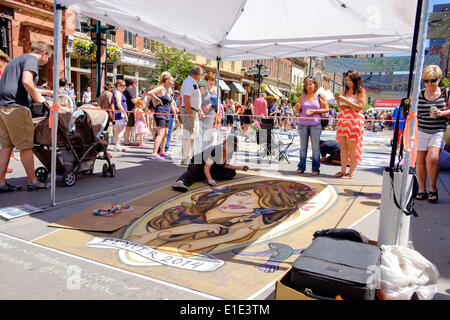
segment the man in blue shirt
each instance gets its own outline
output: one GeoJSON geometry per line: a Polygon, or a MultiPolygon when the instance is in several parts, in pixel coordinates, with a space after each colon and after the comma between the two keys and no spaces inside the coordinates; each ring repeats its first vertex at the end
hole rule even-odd
{"type": "Polygon", "coordinates": [[[393,112],[392,119],[394,122],[394,130],[395,128],[395,124],[398,117],[399,117],[399,128],[398,143],[402,142],[401,141],[401,139],[405,125],[405,120],[406,120],[402,113],[400,109],[400,105],[396,107],[393,112]]]}

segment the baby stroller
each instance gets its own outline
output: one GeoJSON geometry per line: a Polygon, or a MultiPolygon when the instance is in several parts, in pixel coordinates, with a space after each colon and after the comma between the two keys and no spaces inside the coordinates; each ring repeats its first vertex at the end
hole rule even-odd
{"type": "MultiPolygon", "coordinates": [[[[108,116],[107,112],[91,104],[85,105],[89,110],[76,109],[74,112],[72,107],[65,107],[72,104],[66,101],[64,96],[60,96],[60,109],[58,113],[57,144],[56,149],[57,153],[56,160],[56,174],[63,177],[63,181],[66,186],[73,186],[77,179],[77,174],[81,173],[89,175],[93,175],[95,160],[104,160],[107,162],[103,166],[102,174],[105,178],[108,174],[113,178],[116,173],[116,169],[115,164],[112,164],[108,156],[107,149],[107,142],[108,140],[107,133],[102,133],[108,121],[108,116]]],[[[44,167],[40,167],[35,170],[37,179],[42,182],[46,182],[51,168],[52,139],[51,134],[51,130],[48,126],[49,120],[49,115],[33,119],[35,126],[35,131],[33,153],[40,160],[44,167]]],[[[33,108],[36,109],[43,105],[34,105],[33,108]]],[[[39,113],[33,110],[34,115],[39,113]]]]}

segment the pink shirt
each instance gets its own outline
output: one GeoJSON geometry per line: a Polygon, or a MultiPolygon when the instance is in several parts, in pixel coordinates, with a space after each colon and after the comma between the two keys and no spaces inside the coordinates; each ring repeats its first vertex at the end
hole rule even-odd
{"type": "Polygon", "coordinates": [[[261,116],[266,114],[267,110],[267,102],[263,97],[259,97],[261,98],[256,99],[254,103],[254,115],[257,116],[261,116]]]}

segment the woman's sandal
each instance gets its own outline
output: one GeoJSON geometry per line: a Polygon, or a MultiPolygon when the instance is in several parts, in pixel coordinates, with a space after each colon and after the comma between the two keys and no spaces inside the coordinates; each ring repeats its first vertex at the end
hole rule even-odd
{"type": "Polygon", "coordinates": [[[353,179],[354,177],[354,175],[347,173],[343,176],[342,175],[342,179],[353,179]]]}
{"type": "Polygon", "coordinates": [[[438,192],[436,188],[436,191],[429,191],[428,196],[428,201],[432,203],[436,203],[438,200],[438,192]]]}
{"type": "Polygon", "coordinates": [[[417,193],[417,194],[415,198],[420,201],[425,200],[428,198],[428,193],[426,192],[421,192],[417,193]]]}
{"type": "Polygon", "coordinates": [[[346,173],[340,172],[339,172],[334,175],[332,176],[336,178],[342,178],[345,174],[346,176],[346,173]]]}

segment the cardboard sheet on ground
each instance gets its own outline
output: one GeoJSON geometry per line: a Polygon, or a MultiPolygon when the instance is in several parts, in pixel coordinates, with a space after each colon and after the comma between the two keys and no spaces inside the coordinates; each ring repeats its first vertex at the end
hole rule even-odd
{"type": "Polygon", "coordinates": [[[132,221],[140,217],[151,208],[147,206],[135,206],[137,205],[130,206],[130,210],[122,212],[113,217],[106,217],[93,215],[93,210],[112,206],[108,203],[97,203],[91,207],[77,213],[69,217],[48,225],[51,227],[70,229],[74,229],[86,231],[103,232],[113,232],[127,225],[132,221]]]}
{"type": "Polygon", "coordinates": [[[311,244],[313,233],[317,230],[348,227],[380,206],[381,186],[367,186],[353,182],[333,179],[332,185],[317,179],[275,175],[271,176],[249,176],[222,183],[214,189],[202,183],[194,184],[188,193],[180,194],[167,187],[133,201],[130,205],[152,207],[143,216],[109,235],[75,230],[59,230],[39,239],[36,243],[149,277],[225,299],[249,299],[256,297],[279,279],[304,248],[311,244]]]}

